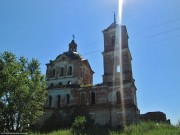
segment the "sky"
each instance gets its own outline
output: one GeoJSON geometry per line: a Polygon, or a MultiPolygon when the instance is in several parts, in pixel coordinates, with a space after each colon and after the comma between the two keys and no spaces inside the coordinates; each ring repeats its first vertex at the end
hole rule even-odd
{"type": "MultiPolygon", "coordinates": [[[[53,60],[60,54],[68,50],[68,45],[73,38],[72,35],[75,35],[75,41],[78,45],[78,51],[84,58],[88,59],[92,69],[95,71],[93,84],[102,83],[103,67],[103,61],[102,57],[103,47],[103,37],[102,30],[106,29],[109,25],[113,23],[115,12],[118,22],[118,0],[45,0],[0,0],[0,53],[7,51],[14,53],[17,57],[24,56],[29,59],[36,58],[40,61],[42,74],[45,74],[46,70],[46,64],[49,60],[53,60]]],[[[132,65],[133,75],[137,89],[137,100],[139,109],[141,114],[154,111],[161,111],[165,113],[167,118],[171,120],[172,124],[176,124],[180,118],[180,59],[179,49],[180,51],[180,0],[123,0],[122,19],[122,24],[126,25],[129,37],[129,46],[132,57],[132,65]]]]}

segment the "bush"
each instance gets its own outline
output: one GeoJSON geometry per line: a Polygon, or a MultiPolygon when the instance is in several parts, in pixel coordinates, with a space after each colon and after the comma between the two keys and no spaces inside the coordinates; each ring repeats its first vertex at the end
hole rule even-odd
{"type": "Polygon", "coordinates": [[[86,118],[88,126],[89,126],[93,125],[94,121],[90,118],[89,113],[88,111],[80,107],[68,107],[66,110],[67,115],[66,116],[64,119],[64,124],[65,128],[71,128],[73,123],[74,123],[76,117],[80,116],[84,116],[86,118]]]}
{"type": "Polygon", "coordinates": [[[71,132],[76,135],[82,134],[84,132],[87,125],[87,121],[85,116],[78,116],[77,118],[76,116],[74,123],[73,123],[71,128],[71,132]]]}

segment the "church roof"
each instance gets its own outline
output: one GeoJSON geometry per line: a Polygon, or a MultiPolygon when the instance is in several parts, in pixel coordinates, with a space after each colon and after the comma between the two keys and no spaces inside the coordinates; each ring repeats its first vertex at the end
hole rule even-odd
{"type": "Polygon", "coordinates": [[[118,24],[114,23],[113,23],[105,30],[115,28],[119,25],[118,24]]]}
{"type": "Polygon", "coordinates": [[[57,56],[56,59],[57,59],[63,55],[64,55],[72,59],[82,59],[80,60],[85,59],[77,52],[71,51],[73,52],[68,51],[66,52],[64,52],[64,53],[57,56]]]}
{"type": "Polygon", "coordinates": [[[115,29],[121,26],[122,25],[120,25],[115,22],[113,22],[109,27],[103,30],[103,32],[106,32],[112,29],[115,29]]]}
{"type": "MultiPolygon", "coordinates": [[[[54,62],[62,56],[64,55],[73,60],[75,60],[79,59],[80,60],[90,68],[93,73],[95,72],[92,70],[90,65],[87,59],[83,58],[77,51],[74,51],[70,49],[68,50],[70,51],[64,52],[56,57],[57,58],[53,61],[51,62],[54,62]]],[[[77,47],[77,45],[73,39],[72,42],[69,44],[71,48],[72,43],[73,45],[74,43],[77,47]]]]}

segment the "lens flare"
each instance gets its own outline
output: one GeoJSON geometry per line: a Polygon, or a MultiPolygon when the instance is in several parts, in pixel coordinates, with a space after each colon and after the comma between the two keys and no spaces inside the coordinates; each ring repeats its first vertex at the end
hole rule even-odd
{"type": "Polygon", "coordinates": [[[119,80],[118,82],[119,87],[117,88],[117,81],[114,81],[113,86],[114,91],[116,91],[118,89],[119,93],[120,91],[121,97],[121,102],[120,107],[121,105],[120,116],[121,114],[120,119],[120,125],[125,126],[126,124],[126,112],[124,102],[124,94],[123,77],[123,72],[122,68],[123,70],[122,63],[122,14],[123,4],[123,0],[119,0],[118,3],[118,22],[120,26],[117,30],[116,33],[116,39],[115,41],[116,43],[114,55],[114,69],[113,76],[114,80],[119,80]],[[120,71],[119,69],[120,67],[120,71]]]}
{"type": "Polygon", "coordinates": [[[121,24],[122,22],[122,14],[123,4],[123,0],[118,0],[118,23],[121,24]]]}

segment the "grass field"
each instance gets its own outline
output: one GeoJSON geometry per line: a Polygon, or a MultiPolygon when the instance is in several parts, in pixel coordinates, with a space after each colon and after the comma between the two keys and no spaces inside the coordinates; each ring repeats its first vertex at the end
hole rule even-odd
{"type": "MultiPolygon", "coordinates": [[[[167,124],[162,123],[158,124],[151,122],[142,122],[136,125],[131,125],[127,127],[123,128],[125,129],[120,131],[116,130],[110,129],[98,126],[93,126],[92,128],[88,128],[85,133],[82,133],[82,135],[180,135],[180,125],[174,126],[167,124]]],[[[51,133],[45,134],[41,134],[44,135],[72,135],[70,129],[66,129],[68,130],[63,130],[55,131],[51,133]]],[[[35,135],[41,135],[39,134],[32,134],[35,135]]]]}

